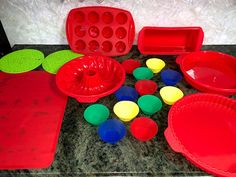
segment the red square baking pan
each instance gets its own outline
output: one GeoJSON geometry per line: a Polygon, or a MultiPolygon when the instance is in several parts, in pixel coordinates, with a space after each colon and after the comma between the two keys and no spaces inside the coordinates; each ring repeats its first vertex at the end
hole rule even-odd
{"type": "Polygon", "coordinates": [[[202,28],[200,27],[145,27],[139,32],[138,41],[138,48],[141,54],[151,54],[170,55],[174,55],[185,54],[191,52],[198,51],[201,49],[203,41],[204,34],[202,28]]]}
{"type": "Polygon", "coordinates": [[[67,39],[71,49],[75,52],[85,54],[90,54],[97,53],[101,55],[112,56],[117,56],[127,54],[130,50],[132,46],[134,40],[135,30],[134,22],[131,13],[125,10],[116,8],[109,7],[95,6],[89,7],[84,7],[73,9],[69,12],[67,19],[66,25],[66,29],[67,39]]]}
{"type": "Polygon", "coordinates": [[[47,168],[53,161],[64,113],[67,100],[67,97],[58,90],[55,80],[55,76],[42,71],[34,71],[21,74],[12,74],[0,73],[0,131],[1,129],[0,137],[0,169],[8,170],[19,169],[47,168]]]}

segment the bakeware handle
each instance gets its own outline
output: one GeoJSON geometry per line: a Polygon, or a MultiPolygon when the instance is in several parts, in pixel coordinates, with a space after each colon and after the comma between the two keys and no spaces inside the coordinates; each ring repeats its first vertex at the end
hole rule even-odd
{"type": "Polygon", "coordinates": [[[175,137],[173,135],[170,129],[171,128],[167,128],[164,133],[166,139],[169,145],[172,149],[173,150],[176,152],[177,152],[181,153],[182,151],[179,145],[179,142],[177,142],[175,137]]]}

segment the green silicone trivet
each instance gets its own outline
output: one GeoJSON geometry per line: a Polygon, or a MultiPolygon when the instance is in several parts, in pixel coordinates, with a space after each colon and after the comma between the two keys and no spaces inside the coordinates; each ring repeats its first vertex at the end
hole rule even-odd
{"type": "Polygon", "coordinates": [[[46,71],[52,74],[56,74],[58,70],[62,66],[69,61],[75,58],[77,58],[83,56],[82,54],[74,53],[73,51],[69,50],[62,50],[53,53],[47,56],[43,61],[42,65],[45,71],[46,71]]]}
{"type": "Polygon", "coordinates": [[[44,54],[41,51],[33,49],[21,49],[23,50],[18,50],[10,53],[4,56],[0,59],[0,70],[4,71],[3,72],[16,74],[17,73],[21,73],[33,70],[34,69],[41,65],[44,58],[44,54]]]}

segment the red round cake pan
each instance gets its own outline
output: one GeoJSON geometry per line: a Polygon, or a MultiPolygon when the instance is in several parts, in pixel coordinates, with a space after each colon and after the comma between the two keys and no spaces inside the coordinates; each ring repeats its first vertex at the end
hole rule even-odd
{"type": "Polygon", "coordinates": [[[149,54],[170,55],[176,55],[183,54],[200,50],[202,46],[204,34],[202,28],[200,27],[149,27],[149,26],[142,28],[143,29],[139,32],[138,41],[138,48],[141,54],[149,54]]]}
{"type": "Polygon", "coordinates": [[[203,92],[220,94],[227,96],[231,95],[236,94],[236,57],[228,55],[223,53],[211,51],[201,51],[197,52],[194,52],[184,55],[178,57],[176,61],[179,64],[183,74],[187,82],[197,89],[203,92]]]}
{"type": "Polygon", "coordinates": [[[109,95],[113,93],[121,87],[125,80],[125,71],[119,62],[107,56],[86,55],[86,56],[71,60],[61,67],[57,73],[56,78],[56,82],[59,89],[65,94],[69,96],[73,97],[82,103],[90,103],[95,102],[99,99],[105,96],[109,95]]]}
{"type": "Polygon", "coordinates": [[[209,173],[218,176],[236,177],[236,111],[236,100],[215,94],[200,93],[187,96],[178,101],[172,106],[168,115],[168,127],[164,133],[167,141],[170,146],[175,152],[182,153],[190,162],[209,173]]]}
{"type": "Polygon", "coordinates": [[[84,7],[73,9],[69,12],[66,23],[66,31],[67,39],[71,49],[75,52],[85,54],[92,54],[94,53],[102,55],[111,56],[118,56],[127,54],[130,50],[132,46],[134,40],[135,32],[135,28],[133,18],[130,12],[125,10],[116,8],[99,6],[93,6],[89,7],[84,7]]]}

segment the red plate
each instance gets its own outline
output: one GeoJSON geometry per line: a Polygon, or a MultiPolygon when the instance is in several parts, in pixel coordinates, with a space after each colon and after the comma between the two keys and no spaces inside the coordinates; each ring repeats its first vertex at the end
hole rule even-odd
{"type": "Polygon", "coordinates": [[[127,54],[130,50],[132,46],[134,40],[135,30],[134,22],[131,13],[125,10],[120,9],[116,8],[97,6],[91,7],[85,7],[73,9],[69,12],[67,19],[66,26],[66,32],[69,45],[72,50],[78,53],[89,54],[93,53],[97,53],[101,55],[112,56],[116,56],[123,55],[127,54]]]}
{"type": "Polygon", "coordinates": [[[16,74],[12,75],[10,74],[0,73],[0,131],[1,129],[0,138],[0,169],[21,169],[44,168],[48,167],[53,161],[62,121],[67,99],[57,88],[55,82],[55,76],[41,71],[34,71],[21,74],[16,74]]]}
{"type": "Polygon", "coordinates": [[[103,97],[113,93],[121,87],[125,80],[125,71],[119,62],[106,56],[97,56],[93,55],[91,56],[88,55],[72,60],[61,67],[56,76],[56,80],[58,88],[64,93],[69,96],[76,98],[80,102],[84,102],[88,103],[95,102],[99,99],[103,97]]]}
{"type": "Polygon", "coordinates": [[[182,71],[184,75],[186,80],[194,87],[202,92],[215,93],[228,96],[229,95],[236,94],[236,58],[232,56],[223,53],[210,51],[200,51],[198,52],[194,52],[186,55],[180,56],[176,60],[179,64],[182,71]]]}
{"type": "Polygon", "coordinates": [[[202,45],[204,34],[201,27],[144,27],[139,33],[138,41],[138,45],[139,51],[143,54],[150,54],[171,55],[177,55],[200,50],[202,45]]]}
{"type": "Polygon", "coordinates": [[[236,176],[236,110],[236,101],[223,96],[212,94],[194,94],[185,97],[174,104],[171,108],[168,117],[168,127],[165,131],[165,135],[166,139],[173,150],[181,153],[192,163],[206,171],[217,176],[224,176],[231,177],[236,176]]]}

